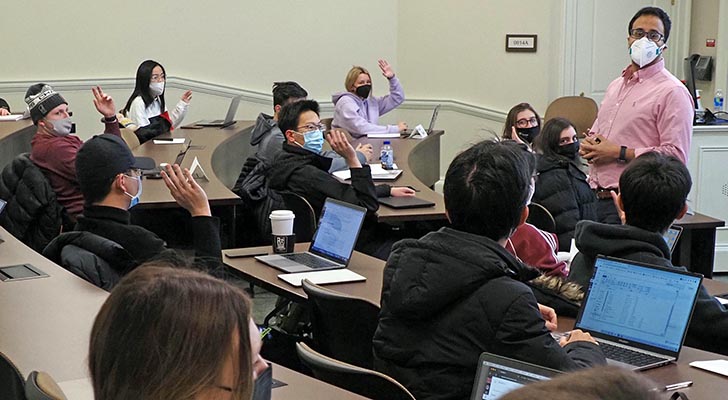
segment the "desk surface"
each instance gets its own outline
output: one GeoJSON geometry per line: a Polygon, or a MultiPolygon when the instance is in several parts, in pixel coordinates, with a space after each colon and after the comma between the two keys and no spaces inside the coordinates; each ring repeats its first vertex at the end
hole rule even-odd
{"type": "Polygon", "coordinates": [[[0,170],[9,163],[13,158],[19,154],[30,151],[30,143],[35,133],[36,129],[30,119],[16,121],[0,121],[0,170]]]}
{"type": "Polygon", "coordinates": [[[30,119],[25,119],[17,121],[0,121],[0,141],[1,141],[14,134],[26,128],[34,126],[30,119]]]}
{"type": "Polygon", "coordinates": [[[79,278],[43,257],[10,235],[4,228],[0,228],[0,236],[6,241],[0,244],[0,265],[10,265],[28,263],[47,273],[50,277],[9,282],[0,282],[0,350],[9,356],[25,376],[34,369],[48,372],[58,381],[83,378],[88,375],[86,364],[91,327],[98,311],[109,294],[79,278]]]}
{"type": "Polygon", "coordinates": [[[725,226],[725,221],[702,214],[696,212],[692,215],[687,214],[681,219],[675,220],[674,224],[685,228],[692,229],[712,229],[725,226]]]}

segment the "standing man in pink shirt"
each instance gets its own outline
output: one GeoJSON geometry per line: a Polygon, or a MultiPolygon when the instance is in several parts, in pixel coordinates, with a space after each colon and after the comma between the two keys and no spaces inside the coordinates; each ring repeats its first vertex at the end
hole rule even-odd
{"type": "Polygon", "coordinates": [[[689,153],[694,113],[693,102],[685,86],[665,68],[665,62],[662,55],[667,48],[666,43],[670,34],[671,22],[669,16],[662,9],[654,7],[644,7],[635,14],[628,25],[628,46],[632,63],[608,86],[596,120],[587,137],[581,144],[580,154],[589,162],[589,184],[598,197],[597,216],[600,223],[621,223],[612,199],[612,192],[618,193],[619,178],[627,163],[644,153],[654,151],[674,156],[686,164],[689,153]]]}

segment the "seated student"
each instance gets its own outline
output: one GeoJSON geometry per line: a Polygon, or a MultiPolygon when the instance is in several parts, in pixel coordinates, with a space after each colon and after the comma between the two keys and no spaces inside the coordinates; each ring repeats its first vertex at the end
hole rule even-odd
{"type": "Polygon", "coordinates": [[[541,121],[540,117],[534,108],[529,103],[519,103],[511,108],[507,115],[502,138],[505,139],[520,140],[531,145],[540,132],[541,121]]]}
{"type": "Polygon", "coordinates": [[[351,171],[351,184],[343,183],[328,173],[332,159],[320,155],[324,141],[324,126],[320,123],[318,102],[311,100],[304,100],[284,106],[281,110],[278,123],[279,128],[285,135],[286,141],[282,146],[283,151],[276,156],[268,173],[268,184],[271,189],[281,191],[287,190],[299,194],[309,201],[318,216],[327,197],[333,198],[361,206],[374,213],[380,207],[376,197],[399,196],[414,196],[414,191],[407,187],[394,187],[384,184],[375,186],[372,180],[369,166],[361,164],[354,149],[342,132],[334,130],[327,134],[326,140],[330,143],[332,149],[342,157],[351,171]]]}
{"type": "Polygon", "coordinates": [[[517,228],[511,237],[507,240],[505,248],[510,253],[526,264],[539,270],[544,274],[548,276],[566,277],[568,274],[568,266],[566,262],[559,260],[557,256],[558,248],[558,242],[555,234],[544,231],[528,223],[524,223],[517,228]]]}
{"type": "MultiPolygon", "coordinates": [[[[84,142],[77,136],[71,134],[73,124],[67,101],[49,85],[39,83],[28,87],[25,100],[28,106],[33,123],[37,126],[37,130],[31,142],[30,159],[43,171],[55,193],[58,201],[64,208],[73,222],[83,209],[84,199],[77,179],[75,162],[77,153],[84,142]]],[[[115,113],[115,105],[113,99],[104,93],[100,87],[96,87],[92,89],[96,109],[105,117],[101,120],[105,125],[105,133],[120,136],[119,126],[115,113]]]]}
{"type": "MultiPolygon", "coordinates": [[[[131,225],[129,209],[138,203],[142,192],[142,178],[139,169],[141,161],[134,157],[126,144],[120,137],[105,134],[92,137],[80,149],[76,158],[76,168],[81,189],[86,201],[83,213],[79,218],[75,230],[90,232],[116,242],[129,252],[138,265],[165,251],[165,242],[155,234],[139,226],[131,225]]],[[[217,260],[221,259],[221,248],[219,232],[219,219],[212,217],[206,194],[193,178],[187,169],[182,170],[177,164],[166,166],[162,173],[163,179],[177,203],[191,214],[191,218],[195,256],[217,260]]]]}
{"type": "Polygon", "coordinates": [[[0,116],[5,116],[10,114],[11,113],[9,105],[4,99],[0,98],[0,116]]]}
{"type": "Polygon", "coordinates": [[[135,132],[141,144],[157,136],[181,125],[182,121],[186,115],[189,104],[192,98],[192,92],[188,90],[184,92],[180,100],[172,111],[168,113],[165,101],[165,94],[166,73],[164,67],[156,61],[146,60],[140,64],[137,70],[135,87],[122,112],[134,125],[135,132]]]}
{"type": "Polygon", "coordinates": [[[122,279],[105,302],[96,318],[91,332],[88,361],[95,400],[159,399],[177,399],[200,400],[226,399],[249,400],[255,379],[268,366],[259,354],[261,346],[260,334],[253,322],[250,302],[242,290],[228,283],[205,274],[180,267],[177,263],[168,264],[152,262],[139,268],[122,279]]]}
{"type": "Polygon", "coordinates": [[[575,128],[571,122],[563,118],[554,118],[546,122],[534,143],[535,150],[539,153],[537,160],[537,170],[539,174],[539,178],[536,184],[533,201],[542,205],[550,212],[554,219],[556,227],[555,232],[558,236],[559,249],[569,251],[577,222],[581,220],[597,220],[596,209],[597,199],[586,180],[587,178],[580,168],[579,145],[575,128]]]}
{"type": "Polygon", "coordinates": [[[372,90],[372,83],[370,74],[364,67],[354,66],[348,73],[345,80],[345,87],[347,91],[334,94],[332,98],[335,108],[332,127],[345,129],[354,138],[365,136],[369,133],[393,133],[402,132],[408,128],[406,123],[400,122],[396,125],[379,125],[378,121],[380,116],[394,109],[405,100],[403,89],[391,67],[386,60],[379,60],[378,64],[383,74],[389,81],[390,91],[389,95],[378,97],[371,96],[372,90]]]}
{"type": "Polygon", "coordinates": [[[504,249],[508,236],[527,218],[528,210],[526,206],[533,181],[534,165],[533,155],[512,141],[496,142],[484,141],[457,155],[448,169],[443,187],[447,215],[451,225],[426,235],[419,240],[405,239],[395,244],[384,271],[380,318],[373,342],[375,369],[391,376],[409,389],[416,398],[441,399],[460,399],[469,397],[480,353],[486,351],[561,370],[568,370],[606,363],[604,355],[589,334],[575,329],[568,340],[555,341],[549,331],[556,328],[556,316],[553,309],[539,305],[530,289],[523,282],[539,274],[518,261],[504,249]]]}
{"type": "MultiPolygon", "coordinates": [[[[612,256],[672,268],[670,251],[662,235],[676,219],[682,218],[688,210],[686,200],[692,184],[688,169],[678,158],[650,151],[632,160],[619,178],[619,192],[614,203],[623,215],[625,225],[611,225],[588,221],[577,223],[575,237],[576,245],[579,251],[572,262],[569,278],[584,286],[589,282],[597,255],[612,256]]],[[[728,355],[728,310],[707,292],[705,288],[701,287],[687,334],[685,345],[728,355]]]]}
{"type": "Polygon", "coordinates": [[[661,400],[660,392],[653,389],[658,386],[651,382],[642,375],[629,370],[612,366],[589,369],[562,375],[549,380],[531,383],[511,392],[500,398],[500,400],[537,400],[548,399],[571,400],[661,400]]]}

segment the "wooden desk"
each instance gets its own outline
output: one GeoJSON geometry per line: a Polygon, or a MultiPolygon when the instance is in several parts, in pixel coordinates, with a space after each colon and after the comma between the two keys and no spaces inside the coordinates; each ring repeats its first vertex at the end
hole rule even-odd
{"type": "MultiPolygon", "coordinates": [[[[223,261],[233,272],[240,277],[280,296],[299,302],[306,301],[307,297],[302,288],[294,287],[276,277],[283,272],[256,260],[252,257],[230,258],[223,255],[223,261]]],[[[384,261],[355,251],[348,267],[352,271],[366,277],[366,281],[360,282],[347,283],[326,285],[326,288],[365,299],[375,305],[379,306],[383,279],[384,261]]],[[[296,251],[307,251],[310,243],[298,243],[294,246],[296,251]]],[[[272,253],[272,246],[262,246],[255,249],[272,253]]]]}
{"type": "Polygon", "coordinates": [[[713,266],[715,254],[716,234],[716,228],[725,226],[725,221],[710,217],[696,212],[694,215],[686,215],[682,219],[675,221],[675,225],[683,227],[683,232],[677,246],[672,255],[672,264],[686,266],[689,270],[703,274],[707,278],[712,278],[713,274],[713,266]]]}
{"type": "Polygon", "coordinates": [[[30,119],[15,121],[0,121],[0,170],[14,158],[21,153],[30,152],[30,143],[36,131],[36,128],[30,119]]]}
{"type": "Polygon", "coordinates": [[[10,235],[4,228],[0,228],[0,236],[6,241],[0,244],[0,265],[10,265],[28,263],[47,273],[49,277],[10,282],[0,282],[0,351],[8,355],[25,376],[33,370],[47,371],[58,381],[63,381],[84,378],[88,375],[86,358],[92,324],[99,309],[109,294],[79,278],[43,257],[10,235]]]}

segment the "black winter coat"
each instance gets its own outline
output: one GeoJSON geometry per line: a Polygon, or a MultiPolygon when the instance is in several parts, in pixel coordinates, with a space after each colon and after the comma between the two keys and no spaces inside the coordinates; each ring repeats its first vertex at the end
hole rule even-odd
{"type": "MultiPolygon", "coordinates": [[[[597,255],[611,256],[661,266],[685,270],[685,267],[676,267],[671,264],[669,249],[661,234],[626,225],[612,225],[586,221],[577,224],[575,240],[579,251],[572,262],[569,279],[587,286],[592,273],[597,255]]],[[[722,305],[701,286],[685,341],[688,346],[728,355],[728,310],[722,305]]]]}
{"type": "Polygon", "coordinates": [[[15,237],[36,251],[41,252],[51,240],[60,234],[64,210],[57,200],[56,195],[42,171],[30,160],[28,152],[15,157],[4,169],[0,177],[0,197],[8,202],[5,210],[0,216],[0,224],[15,237]]]}
{"type": "Polygon", "coordinates": [[[552,338],[545,325],[532,292],[523,282],[537,276],[538,272],[522,264],[496,242],[484,237],[442,227],[418,240],[406,239],[395,244],[384,272],[380,318],[373,342],[376,369],[393,377],[410,390],[416,399],[466,399],[470,396],[480,352],[489,352],[561,370],[568,370],[605,363],[604,357],[597,345],[589,342],[574,342],[563,348],[552,338]]]}
{"type": "Polygon", "coordinates": [[[543,205],[552,215],[555,221],[560,251],[569,251],[576,223],[582,220],[596,220],[596,205],[597,199],[586,180],[586,176],[579,168],[575,162],[564,157],[539,156],[537,162],[538,180],[535,187],[533,202],[543,205]]]}

